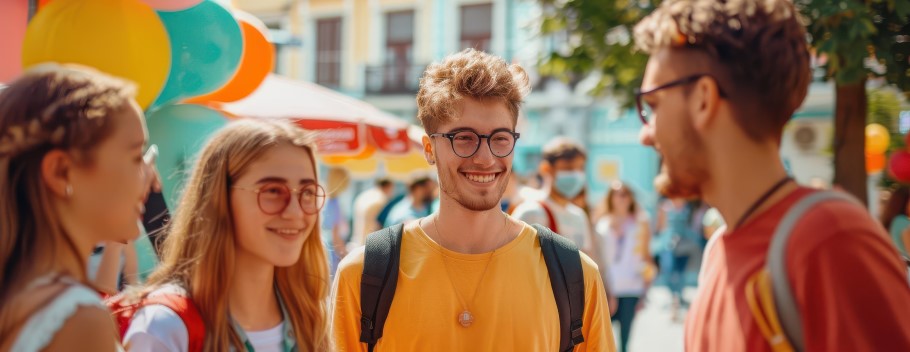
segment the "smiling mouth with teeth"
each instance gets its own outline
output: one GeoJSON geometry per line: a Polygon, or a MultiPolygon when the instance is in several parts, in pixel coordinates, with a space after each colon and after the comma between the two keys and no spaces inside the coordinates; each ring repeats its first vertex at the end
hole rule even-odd
{"type": "Polygon", "coordinates": [[[300,229],[269,229],[276,233],[283,235],[295,235],[300,233],[300,229]]]}
{"type": "Polygon", "coordinates": [[[466,178],[472,181],[480,183],[489,183],[494,181],[500,173],[490,174],[485,174],[481,175],[475,174],[462,173],[466,178]]]}

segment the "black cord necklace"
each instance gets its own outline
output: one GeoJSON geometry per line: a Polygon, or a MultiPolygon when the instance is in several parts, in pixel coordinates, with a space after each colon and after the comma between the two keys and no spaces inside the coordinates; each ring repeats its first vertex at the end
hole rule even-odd
{"type": "Polygon", "coordinates": [[[769,189],[751,205],[748,209],[740,218],[733,229],[739,229],[748,218],[764,203],[776,192],[790,181],[793,179],[788,175],[776,183],[769,189]]]}

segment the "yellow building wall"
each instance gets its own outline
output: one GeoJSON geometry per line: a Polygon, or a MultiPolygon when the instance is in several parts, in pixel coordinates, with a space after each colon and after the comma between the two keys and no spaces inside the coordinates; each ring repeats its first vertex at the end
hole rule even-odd
{"type": "Polygon", "coordinates": [[[409,0],[380,0],[378,1],[380,6],[386,6],[405,5],[413,5],[421,1],[409,0]]]}
{"type": "Polygon", "coordinates": [[[355,0],[354,2],[352,30],[354,31],[352,50],[353,61],[355,65],[359,64],[363,64],[367,62],[369,58],[370,30],[371,26],[370,10],[369,5],[369,0],[355,0]]]}
{"type": "Polygon", "coordinates": [[[330,7],[330,8],[334,6],[339,7],[343,7],[344,3],[344,0],[308,0],[311,9],[316,9],[326,7],[330,7]]]}
{"type": "Polygon", "coordinates": [[[281,12],[291,6],[291,4],[297,2],[292,0],[232,0],[231,3],[235,7],[251,13],[274,13],[281,12]]]}

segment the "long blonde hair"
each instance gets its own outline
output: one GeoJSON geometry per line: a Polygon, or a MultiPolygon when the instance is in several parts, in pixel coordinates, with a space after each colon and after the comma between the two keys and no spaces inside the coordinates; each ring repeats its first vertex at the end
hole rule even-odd
{"type": "MultiPolygon", "coordinates": [[[[234,268],[236,241],[229,200],[231,184],[245,173],[251,164],[277,144],[290,144],[306,150],[316,170],[313,139],[312,135],[289,123],[252,120],[241,120],[230,124],[212,137],[202,151],[184,191],[164,243],[161,264],[150,277],[144,295],[164,284],[174,283],[186,289],[188,294],[199,309],[206,326],[205,351],[226,351],[231,346],[240,351],[245,348],[229,322],[228,310],[228,293],[234,268]]],[[[320,235],[318,214],[316,224],[304,243],[299,261],[290,267],[277,267],[275,273],[276,287],[285,305],[300,351],[324,351],[329,347],[327,307],[329,284],[327,260],[320,235]]]]}
{"type": "Polygon", "coordinates": [[[115,111],[129,105],[136,91],[131,84],[86,67],[45,64],[31,69],[8,87],[0,90],[0,309],[0,337],[9,323],[5,311],[13,306],[7,302],[33,278],[50,270],[61,254],[74,256],[81,265],[78,272],[59,273],[85,278],[87,253],[80,253],[75,240],[65,230],[54,207],[52,194],[41,175],[41,165],[46,154],[56,149],[71,152],[80,166],[91,166],[96,147],[113,133],[116,123],[111,117],[115,111]]]}

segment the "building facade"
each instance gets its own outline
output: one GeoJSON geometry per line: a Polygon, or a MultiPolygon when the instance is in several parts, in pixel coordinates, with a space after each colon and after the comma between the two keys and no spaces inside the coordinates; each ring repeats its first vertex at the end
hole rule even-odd
{"type": "MultiPolygon", "coordinates": [[[[361,99],[416,124],[416,94],[420,77],[427,65],[457,51],[470,47],[486,51],[523,66],[532,78],[533,90],[527,98],[517,128],[522,134],[515,152],[515,172],[527,178],[533,177],[540,159],[540,148],[551,138],[561,134],[579,141],[589,149],[588,178],[588,202],[599,205],[611,180],[621,179],[631,184],[646,208],[653,210],[657,199],[652,182],[659,169],[659,156],[651,149],[639,145],[638,133],[641,126],[633,111],[622,108],[611,99],[588,97],[586,81],[570,85],[557,80],[541,78],[535,67],[542,55],[558,49],[561,38],[538,35],[539,3],[532,0],[234,0],[234,5],[262,19],[272,32],[271,36],[278,48],[276,72],[290,77],[317,83],[361,99]]],[[[806,103],[786,130],[782,140],[782,152],[786,165],[801,183],[822,180],[830,183],[833,175],[829,145],[833,134],[833,88],[827,84],[814,82],[806,103]]]]}

